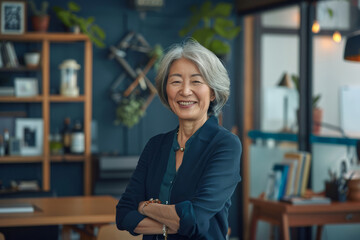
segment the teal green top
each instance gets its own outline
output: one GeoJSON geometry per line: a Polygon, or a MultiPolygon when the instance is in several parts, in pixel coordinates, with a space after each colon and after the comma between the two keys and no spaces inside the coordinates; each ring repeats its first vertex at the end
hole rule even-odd
{"type": "MultiPolygon", "coordinates": [[[[169,156],[167,167],[161,184],[159,196],[159,200],[160,200],[162,204],[170,204],[170,199],[173,182],[175,182],[176,177],[177,173],[176,168],[176,153],[180,148],[180,146],[177,140],[177,138],[178,134],[174,134],[174,136],[171,150],[169,156]]],[[[199,128],[187,141],[185,144],[184,155],[186,153],[190,146],[192,139],[196,136],[199,131],[199,128]]]]}

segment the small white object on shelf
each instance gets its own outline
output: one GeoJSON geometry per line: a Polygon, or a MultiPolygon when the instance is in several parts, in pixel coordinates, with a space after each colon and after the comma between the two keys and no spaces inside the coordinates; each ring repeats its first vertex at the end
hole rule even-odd
{"type": "Polygon", "coordinates": [[[0,214],[3,213],[30,213],[35,211],[35,209],[33,205],[29,203],[8,203],[6,204],[0,204],[0,214]]]}

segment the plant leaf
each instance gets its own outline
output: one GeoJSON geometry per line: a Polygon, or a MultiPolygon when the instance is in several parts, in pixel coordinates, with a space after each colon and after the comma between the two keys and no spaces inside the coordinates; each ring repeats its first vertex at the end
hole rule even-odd
{"type": "Polygon", "coordinates": [[[92,25],[92,27],[91,28],[94,33],[101,39],[105,39],[106,37],[106,35],[104,31],[97,25],[92,25]]]}
{"type": "Polygon", "coordinates": [[[209,44],[210,46],[211,41],[215,34],[214,30],[210,28],[206,28],[202,29],[199,29],[193,32],[192,37],[198,41],[201,44],[205,47],[208,48],[209,44]]]}
{"type": "Polygon", "coordinates": [[[212,11],[211,14],[212,17],[226,17],[230,16],[232,9],[232,5],[229,3],[218,3],[212,11]]]}
{"type": "Polygon", "coordinates": [[[212,3],[210,1],[206,1],[201,5],[200,10],[197,14],[201,15],[200,16],[200,17],[204,17],[209,16],[209,14],[211,11],[212,3]]]}
{"type": "Polygon", "coordinates": [[[219,56],[220,55],[225,55],[229,53],[231,48],[230,49],[230,45],[228,43],[221,41],[217,39],[216,39],[212,41],[209,47],[209,51],[210,50],[215,54],[219,56]]]}
{"type": "Polygon", "coordinates": [[[300,92],[299,77],[297,75],[293,74],[292,76],[291,74],[291,78],[294,84],[296,89],[297,89],[298,93],[300,93],[300,92]]]}
{"type": "Polygon", "coordinates": [[[201,17],[200,16],[195,14],[196,15],[191,16],[190,20],[188,22],[184,28],[179,31],[179,35],[182,37],[183,37],[192,31],[199,23],[201,19],[201,17]]]}
{"type": "Polygon", "coordinates": [[[68,7],[70,11],[77,12],[81,10],[80,6],[75,2],[71,1],[69,2],[68,3],[68,7]]]}
{"type": "Polygon", "coordinates": [[[327,8],[327,12],[328,12],[330,18],[334,17],[333,16],[333,9],[331,8],[327,8]]]}
{"type": "Polygon", "coordinates": [[[216,33],[225,38],[230,40],[237,36],[240,31],[240,27],[235,27],[233,21],[223,18],[216,18],[214,24],[214,29],[216,32],[216,33]]]}

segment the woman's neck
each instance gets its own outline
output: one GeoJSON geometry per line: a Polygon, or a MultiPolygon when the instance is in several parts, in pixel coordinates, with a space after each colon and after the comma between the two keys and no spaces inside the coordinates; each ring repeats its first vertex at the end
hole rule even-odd
{"type": "Polygon", "coordinates": [[[205,118],[197,121],[193,121],[179,120],[178,140],[179,145],[182,147],[184,147],[187,141],[203,124],[207,121],[208,117],[205,118]]]}

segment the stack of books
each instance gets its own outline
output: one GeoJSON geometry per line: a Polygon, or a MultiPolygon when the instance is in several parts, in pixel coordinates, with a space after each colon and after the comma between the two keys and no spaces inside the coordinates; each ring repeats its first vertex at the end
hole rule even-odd
{"type": "Polygon", "coordinates": [[[2,41],[4,42],[0,42],[0,67],[17,67],[19,66],[19,62],[17,57],[13,43],[8,41],[2,41]]]}
{"type": "Polygon", "coordinates": [[[269,200],[280,200],[285,197],[297,196],[298,197],[304,196],[307,187],[309,176],[311,157],[310,153],[304,152],[295,152],[293,153],[286,153],[282,162],[275,163],[268,176],[267,185],[265,191],[265,198],[269,200]]]}

